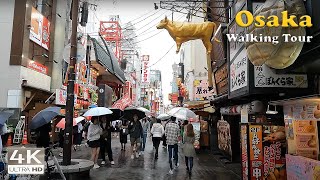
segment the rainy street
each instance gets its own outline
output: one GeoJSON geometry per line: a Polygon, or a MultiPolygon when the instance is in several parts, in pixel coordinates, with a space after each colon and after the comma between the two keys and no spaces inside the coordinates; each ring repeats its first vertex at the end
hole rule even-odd
{"type": "MultiPolygon", "coordinates": [[[[150,139],[147,140],[147,144],[144,155],[134,160],[130,159],[129,142],[126,146],[126,151],[121,151],[120,146],[119,139],[115,137],[112,140],[112,148],[115,164],[116,165],[111,165],[107,159],[105,166],[102,166],[98,169],[94,169],[90,171],[90,179],[105,180],[105,179],[112,180],[117,180],[119,179],[124,180],[128,179],[133,180],[164,180],[171,179],[182,180],[186,179],[205,180],[236,180],[240,179],[240,164],[230,164],[226,165],[216,159],[220,158],[202,151],[195,159],[193,173],[190,178],[186,170],[186,166],[184,160],[184,156],[180,153],[181,149],[179,151],[179,168],[175,170],[173,175],[168,174],[169,170],[168,155],[166,149],[160,145],[159,150],[159,159],[155,161],[154,157],[152,143],[150,139]]],[[[90,149],[82,146],[80,151],[76,151],[72,153],[72,158],[90,159],[90,149]]],[[[58,158],[58,150],[55,151],[58,158]]],[[[101,160],[98,161],[100,165],[101,160]]]]}

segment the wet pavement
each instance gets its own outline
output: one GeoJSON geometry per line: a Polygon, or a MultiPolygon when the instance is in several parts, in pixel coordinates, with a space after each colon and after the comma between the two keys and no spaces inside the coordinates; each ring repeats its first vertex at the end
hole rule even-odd
{"type": "MultiPolygon", "coordinates": [[[[233,165],[234,164],[225,165],[218,161],[219,157],[203,152],[199,153],[194,161],[193,175],[189,176],[186,170],[183,154],[180,153],[181,149],[179,151],[179,161],[180,165],[178,169],[174,171],[173,175],[169,175],[169,167],[167,150],[161,146],[159,149],[159,159],[155,160],[151,139],[147,139],[147,145],[144,154],[133,160],[129,157],[131,156],[129,143],[127,143],[127,151],[121,151],[120,146],[119,139],[115,137],[112,141],[112,147],[115,165],[111,165],[107,159],[106,165],[102,166],[98,169],[92,169],[90,172],[90,179],[99,180],[124,180],[128,179],[133,180],[168,180],[172,179],[179,180],[191,179],[200,180],[235,180],[240,179],[239,172],[240,168],[237,164],[233,165]]],[[[72,158],[90,159],[90,148],[82,146],[79,151],[72,151],[72,158]]],[[[59,151],[55,149],[55,154],[58,155],[59,151]]],[[[98,163],[102,163],[100,159],[98,163]]]]}

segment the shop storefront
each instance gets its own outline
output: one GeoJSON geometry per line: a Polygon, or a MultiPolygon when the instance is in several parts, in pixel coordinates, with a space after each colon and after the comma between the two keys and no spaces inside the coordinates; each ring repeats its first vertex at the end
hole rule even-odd
{"type": "Polygon", "coordinates": [[[309,96],[270,102],[274,106],[282,106],[284,110],[285,136],[287,141],[286,167],[287,175],[287,179],[294,180],[303,179],[308,180],[317,179],[320,177],[319,144],[319,131],[320,123],[319,125],[320,115],[320,95],[309,96]]]}

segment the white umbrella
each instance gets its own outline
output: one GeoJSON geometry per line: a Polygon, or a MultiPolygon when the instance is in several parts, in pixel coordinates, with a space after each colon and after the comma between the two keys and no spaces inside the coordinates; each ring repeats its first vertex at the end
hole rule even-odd
{"type": "Polygon", "coordinates": [[[181,107],[177,107],[172,109],[167,113],[170,115],[183,120],[187,120],[191,118],[195,118],[198,116],[195,113],[187,108],[181,107]]]}
{"type": "Polygon", "coordinates": [[[83,116],[87,117],[90,116],[100,116],[114,113],[109,109],[104,107],[94,107],[96,108],[92,108],[87,111],[83,116]]]}
{"type": "Polygon", "coordinates": [[[78,123],[85,119],[84,117],[80,116],[76,118],[75,119],[76,123],[78,123]]]}
{"type": "Polygon", "coordinates": [[[170,118],[171,116],[167,114],[161,114],[156,118],[162,120],[166,120],[170,118]]]}
{"type": "Polygon", "coordinates": [[[141,107],[140,107],[136,108],[136,109],[143,112],[147,114],[151,113],[150,112],[148,109],[141,107]]]}

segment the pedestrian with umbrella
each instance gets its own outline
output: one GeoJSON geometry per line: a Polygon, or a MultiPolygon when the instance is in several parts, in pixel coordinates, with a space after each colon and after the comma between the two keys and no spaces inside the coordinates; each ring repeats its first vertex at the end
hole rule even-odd
{"type": "Polygon", "coordinates": [[[97,163],[98,157],[99,157],[100,147],[100,136],[101,136],[103,132],[101,126],[100,128],[99,117],[97,116],[92,116],[91,121],[92,122],[89,127],[88,129],[88,133],[87,137],[88,141],[88,144],[91,149],[91,161],[95,162],[94,163],[94,167],[92,168],[96,169],[100,167],[97,163]]]}
{"type": "Polygon", "coordinates": [[[37,135],[36,142],[37,147],[45,147],[43,148],[49,147],[50,141],[51,124],[51,120],[60,115],[60,112],[61,108],[59,107],[49,107],[45,109],[36,114],[33,118],[31,122],[30,127],[31,129],[35,130],[37,135]]]}
{"type": "Polygon", "coordinates": [[[113,158],[113,154],[111,144],[111,134],[113,130],[114,132],[114,128],[110,125],[110,121],[107,120],[107,116],[101,116],[101,120],[100,125],[101,127],[103,132],[101,136],[100,137],[100,152],[101,158],[102,160],[101,165],[105,165],[106,161],[105,157],[105,153],[107,152],[109,160],[112,166],[113,165],[115,164],[113,158]]]}
{"type": "Polygon", "coordinates": [[[82,116],[87,117],[91,117],[91,123],[88,128],[87,137],[88,142],[87,143],[92,150],[91,155],[91,159],[94,163],[94,167],[92,168],[96,169],[100,167],[97,163],[98,158],[100,153],[100,138],[102,134],[103,136],[103,129],[101,128],[99,120],[100,116],[108,115],[113,113],[110,109],[103,107],[94,107],[90,109],[82,116]]]}

